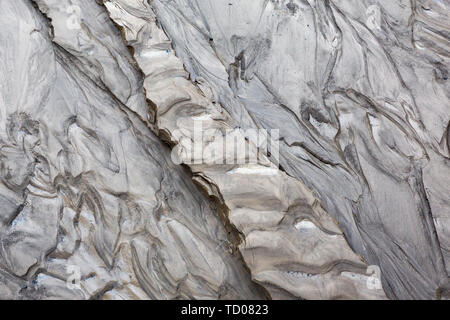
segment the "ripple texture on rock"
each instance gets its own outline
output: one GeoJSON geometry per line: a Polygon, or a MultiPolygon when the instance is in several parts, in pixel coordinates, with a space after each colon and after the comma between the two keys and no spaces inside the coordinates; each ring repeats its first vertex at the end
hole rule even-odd
{"type": "Polygon", "coordinates": [[[0,299],[437,299],[450,297],[450,91],[448,80],[450,45],[450,5],[445,1],[415,0],[77,0],[0,0],[0,19],[4,32],[0,36],[0,279],[0,299]],[[238,150],[223,147],[227,141],[244,141],[238,150]],[[261,147],[261,137],[272,146],[269,153],[261,147]],[[381,282],[370,273],[380,270],[381,282]]]}

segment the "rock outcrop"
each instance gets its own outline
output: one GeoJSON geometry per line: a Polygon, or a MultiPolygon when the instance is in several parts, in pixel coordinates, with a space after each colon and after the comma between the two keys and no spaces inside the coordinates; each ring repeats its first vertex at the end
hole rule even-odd
{"type": "Polygon", "coordinates": [[[449,4],[444,1],[298,0],[102,0],[0,0],[0,19],[4,31],[0,36],[0,207],[0,299],[441,299],[450,297],[450,175],[449,4]]]}

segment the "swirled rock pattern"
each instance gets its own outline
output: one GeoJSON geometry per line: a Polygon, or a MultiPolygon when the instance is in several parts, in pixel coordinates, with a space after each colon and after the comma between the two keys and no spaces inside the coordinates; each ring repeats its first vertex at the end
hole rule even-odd
{"type": "Polygon", "coordinates": [[[448,82],[450,42],[449,4],[445,1],[415,0],[67,0],[0,0],[0,20],[5,31],[0,36],[0,275],[0,299],[434,299],[449,298],[450,252],[450,92],[448,82]],[[239,150],[224,148],[224,141],[244,141],[239,150]],[[261,139],[270,145],[270,151],[261,149],[261,139]]]}
{"type": "Polygon", "coordinates": [[[2,49],[1,66],[1,181],[0,290],[1,298],[50,299],[54,298],[83,299],[170,299],[265,298],[265,293],[253,283],[240,257],[232,252],[225,229],[216,213],[216,207],[193,185],[190,172],[170,161],[170,149],[158,139],[140,116],[147,114],[147,104],[143,95],[141,78],[117,29],[106,17],[104,8],[91,0],[79,4],[87,14],[96,17],[79,29],[58,30],[64,20],[57,15],[66,13],[64,1],[39,1],[35,7],[30,1],[1,1],[0,19],[5,30],[11,31],[0,36],[2,49]],[[79,284],[68,282],[75,274],[69,267],[80,272],[79,284]],[[49,22],[38,8],[52,20],[53,32],[49,22]]]}
{"type": "Polygon", "coordinates": [[[243,128],[280,128],[280,164],[287,174],[305,183],[323,203],[325,208],[338,222],[353,249],[365,258],[369,264],[381,266],[384,289],[390,298],[433,298],[448,294],[449,256],[449,123],[450,111],[448,77],[449,33],[448,2],[439,1],[173,1],[153,0],[152,4],[159,21],[173,43],[177,54],[183,61],[193,81],[198,81],[207,93],[229,113],[237,125],[243,128]]]}
{"type": "Polygon", "coordinates": [[[127,43],[134,47],[134,55],[145,76],[144,85],[148,99],[156,106],[156,125],[179,150],[182,162],[190,164],[196,182],[227,208],[226,218],[244,236],[239,247],[255,281],[264,286],[274,298],[307,298],[311,299],[354,298],[384,298],[383,290],[371,290],[367,288],[366,266],[357,255],[352,252],[339,229],[328,214],[323,210],[320,203],[302,183],[290,177],[275,166],[263,155],[258,153],[256,146],[248,136],[248,152],[235,152],[234,148],[226,148],[225,160],[232,158],[239,161],[222,161],[228,165],[218,164],[217,155],[222,155],[223,145],[218,142],[225,131],[224,141],[229,136],[238,138],[245,136],[245,132],[233,126],[234,122],[229,114],[205,95],[190,81],[181,61],[176,57],[164,32],[158,25],[151,6],[139,1],[105,1],[112,18],[122,29],[127,43]],[[194,159],[190,159],[192,140],[210,152],[194,153],[194,159]],[[260,159],[257,163],[246,163],[245,159],[235,159],[235,155],[260,159]],[[196,137],[195,125],[201,122],[203,137],[196,137]]]}

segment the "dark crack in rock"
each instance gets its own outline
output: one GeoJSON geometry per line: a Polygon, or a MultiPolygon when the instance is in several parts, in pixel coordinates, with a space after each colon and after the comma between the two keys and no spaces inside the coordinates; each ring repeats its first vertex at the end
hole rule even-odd
{"type": "MultiPolygon", "coordinates": [[[[0,37],[1,51],[1,114],[0,129],[1,179],[0,286],[1,298],[26,299],[99,299],[259,299],[265,297],[264,292],[252,282],[242,260],[223,243],[228,243],[227,234],[216,213],[213,205],[194,185],[189,172],[171,162],[169,148],[159,140],[143,121],[148,108],[143,92],[139,74],[115,26],[108,20],[87,20],[81,29],[59,30],[63,25],[57,14],[66,12],[64,1],[37,1],[37,7],[29,1],[0,1],[0,20],[5,31],[0,37]],[[76,287],[66,285],[78,271],[81,277],[76,287]]],[[[105,14],[105,8],[91,1],[85,1],[79,5],[95,18],[105,14]]]]}
{"type": "Polygon", "coordinates": [[[0,107],[0,299],[450,299],[450,89],[448,84],[450,41],[450,6],[447,1],[405,0],[0,0],[0,107]],[[240,150],[224,149],[223,141],[244,141],[240,150]],[[263,132],[271,150],[263,150],[260,135],[253,132],[263,132]]]}
{"type": "Polygon", "coordinates": [[[449,86],[446,75],[449,64],[449,4],[445,1],[371,1],[367,0],[247,1],[212,1],[154,0],[152,4],[159,21],[173,43],[177,54],[183,61],[192,79],[230,114],[235,124],[243,128],[280,129],[280,163],[286,173],[306,184],[324,204],[324,208],[337,220],[352,248],[370,264],[381,266],[383,287],[390,298],[437,298],[442,290],[448,290],[450,269],[450,213],[449,192],[450,178],[448,132],[450,117],[449,86]]]}

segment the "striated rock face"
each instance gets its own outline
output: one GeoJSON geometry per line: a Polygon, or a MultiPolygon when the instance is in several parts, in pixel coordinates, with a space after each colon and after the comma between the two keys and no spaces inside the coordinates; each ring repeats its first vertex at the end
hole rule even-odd
{"type": "Polygon", "coordinates": [[[58,30],[66,4],[60,1],[38,1],[39,8],[52,20],[54,31],[49,30],[50,24],[30,1],[0,1],[1,22],[7,33],[2,33],[0,40],[2,49],[1,66],[1,209],[0,284],[1,298],[30,298],[35,299],[58,298],[82,299],[89,298],[124,299],[263,298],[265,293],[253,283],[239,256],[233,253],[228,243],[226,230],[217,216],[215,207],[195,187],[187,170],[172,163],[169,150],[147,126],[143,118],[148,108],[142,92],[141,78],[115,26],[106,19],[104,8],[91,1],[85,1],[82,8],[95,19],[74,34],[69,30],[58,30]],[[81,278],[78,286],[72,289],[66,283],[79,267],[81,278]]]}
{"type": "Polygon", "coordinates": [[[367,286],[366,266],[356,254],[352,252],[339,229],[322,207],[320,203],[304,185],[280,170],[263,154],[258,152],[258,144],[237,127],[231,115],[214,102],[189,80],[182,63],[170,48],[170,43],[163,31],[158,25],[151,6],[138,1],[106,1],[105,5],[116,23],[122,28],[127,43],[133,47],[137,63],[145,75],[144,85],[147,97],[156,107],[156,125],[176,147],[181,162],[189,164],[196,182],[228,209],[226,217],[243,237],[239,248],[254,280],[266,288],[273,298],[306,298],[310,299],[353,298],[384,298],[383,290],[370,290],[367,286]],[[225,144],[226,154],[222,153],[223,145],[219,140],[229,141],[234,138],[244,141],[248,138],[244,147],[248,152],[239,152],[225,144]],[[201,145],[204,152],[198,153],[191,149],[192,141],[201,145]],[[255,163],[249,163],[237,155],[259,160],[255,163]],[[201,127],[202,137],[196,137],[196,125],[201,127]]]}
{"type": "Polygon", "coordinates": [[[192,80],[201,83],[200,87],[228,112],[236,125],[242,128],[280,129],[280,164],[286,173],[306,184],[323,203],[324,207],[338,222],[353,249],[370,264],[380,266],[385,292],[392,298],[432,298],[440,295],[448,285],[450,215],[448,189],[450,184],[448,135],[450,110],[447,75],[449,47],[448,2],[436,1],[216,1],[172,1],[154,0],[152,5],[160,23],[172,41],[179,57],[183,60],[192,80]]]}
{"type": "Polygon", "coordinates": [[[450,93],[448,81],[450,42],[450,5],[447,1],[407,0],[102,0],[0,0],[0,100],[0,299],[437,299],[450,297],[450,93]]]}

